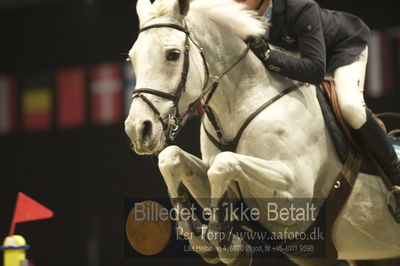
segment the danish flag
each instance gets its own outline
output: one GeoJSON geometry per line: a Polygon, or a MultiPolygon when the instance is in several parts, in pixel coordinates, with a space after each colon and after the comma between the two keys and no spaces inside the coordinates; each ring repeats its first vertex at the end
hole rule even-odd
{"type": "Polygon", "coordinates": [[[91,72],[92,83],[91,84],[92,113],[92,121],[96,124],[101,124],[106,125],[121,121],[122,115],[122,72],[120,64],[116,63],[106,63],[93,68],[91,72]]]}

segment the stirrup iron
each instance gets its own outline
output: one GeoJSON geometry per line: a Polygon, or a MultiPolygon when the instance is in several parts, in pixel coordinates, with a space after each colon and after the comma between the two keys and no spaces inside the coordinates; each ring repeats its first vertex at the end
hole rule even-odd
{"type": "Polygon", "coordinates": [[[393,217],[397,223],[400,223],[400,186],[394,186],[392,190],[388,192],[387,199],[387,205],[393,217]]]}

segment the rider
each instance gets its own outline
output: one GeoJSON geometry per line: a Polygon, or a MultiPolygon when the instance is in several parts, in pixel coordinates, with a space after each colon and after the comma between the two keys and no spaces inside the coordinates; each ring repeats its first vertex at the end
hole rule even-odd
{"type": "Polygon", "coordinates": [[[236,0],[246,4],[249,9],[257,10],[262,17],[270,22],[269,34],[265,38],[269,43],[288,50],[300,52],[301,58],[296,58],[278,51],[270,50],[267,42],[262,38],[251,38],[250,47],[255,54],[270,71],[276,72],[291,79],[314,84],[320,84],[326,74],[331,75],[336,83],[339,107],[345,120],[355,131],[357,136],[378,161],[385,172],[396,186],[400,186],[400,163],[391,143],[385,133],[367,109],[363,96],[363,90],[368,54],[368,42],[370,31],[361,19],[351,14],[323,9],[313,0],[236,0]]]}

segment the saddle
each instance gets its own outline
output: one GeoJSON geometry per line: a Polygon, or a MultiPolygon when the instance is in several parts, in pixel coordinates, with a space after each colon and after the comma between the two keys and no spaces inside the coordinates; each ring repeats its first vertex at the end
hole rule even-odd
{"type": "MultiPolygon", "coordinates": [[[[367,174],[379,175],[390,192],[388,197],[393,193],[393,185],[390,180],[386,175],[372,156],[367,151],[363,150],[355,137],[352,133],[352,129],[347,124],[344,120],[339,109],[338,100],[335,85],[333,81],[324,81],[317,90],[317,95],[325,121],[334,144],[339,160],[343,163],[343,167],[335,180],[327,198],[326,202],[327,240],[326,245],[328,257],[337,257],[337,252],[332,241],[332,233],[333,225],[344,205],[349,197],[356,180],[357,176],[360,171],[367,174]]],[[[400,132],[398,132],[391,132],[391,139],[399,156],[400,154],[400,138],[393,137],[400,132]]],[[[374,116],[385,132],[387,132],[384,124],[375,114],[374,116]]],[[[388,204],[390,210],[394,215],[394,210],[392,206],[388,204]]]]}
{"type": "MultiPolygon", "coordinates": [[[[345,121],[340,111],[338,101],[335,84],[332,80],[325,80],[319,87],[317,91],[317,97],[320,104],[324,119],[330,135],[332,139],[339,159],[344,165],[347,157],[351,151],[353,149],[359,152],[362,159],[362,162],[359,170],[363,173],[374,175],[381,175],[385,184],[388,188],[392,188],[391,182],[383,172],[373,157],[365,150],[360,147],[362,147],[353,133],[352,129],[345,121]]],[[[394,130],[388,134],[389,138],[400,157],[400,130],[394,130]]],[[[387,134],[387,130],[385,125],[378,115],[373,114],[374,118],[387,134]]]]}

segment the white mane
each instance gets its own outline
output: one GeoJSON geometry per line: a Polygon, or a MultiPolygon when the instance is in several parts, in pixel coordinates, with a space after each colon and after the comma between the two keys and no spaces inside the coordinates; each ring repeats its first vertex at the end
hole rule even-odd
{"type": "MultiPolygon", "coordinates": [[[[247,38],[249,36],[256,36],[265,35],[267,28],[267,24],[257,18],[257,13],[246,9],[244,4],[239,3],[233,0],[193,0],[190,5],[189,16],[191,14],[209,19],[226,29],[234,33],[243,39],[247,38]]],[[[163,16],[167,13],[174,1],[172,0],[157,0],[153,5],[152,15],[150,17],[154,18],[163,16]]]]}
{"type": "Polygon", "coordinates": [[[258,18],[256,12],[246,9],[244,4],[239,3],[233,0],[196,0],[191,2],[190,11],[205,17],[213,21],[217,24],[236,34],[241,38],[244,39],[250,36],[256,36],[265,35],[268,26],[258,18]]]}

